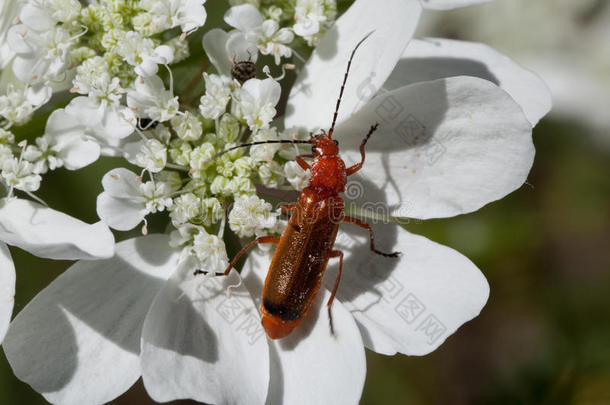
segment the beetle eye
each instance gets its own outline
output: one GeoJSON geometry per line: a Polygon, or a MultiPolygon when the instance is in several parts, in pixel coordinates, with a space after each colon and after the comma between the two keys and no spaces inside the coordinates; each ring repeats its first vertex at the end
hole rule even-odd
{"type": "Polygon", "coordinates": [[[339,144],[337,140],[333,140],[334,143],[337,147],[339,144]]]}
{"type": "Polygon", "coordinates": [[[312,153],[315,153],[316,151],[316,146],[312,146],[312,153]]]}

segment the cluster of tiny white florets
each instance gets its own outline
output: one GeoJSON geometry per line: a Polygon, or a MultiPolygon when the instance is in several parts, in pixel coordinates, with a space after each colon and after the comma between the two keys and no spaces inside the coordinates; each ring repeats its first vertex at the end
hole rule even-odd
{"type": "Polygon", "coordinates": [[[268,55],[283,70],[292,68],[291,58],[298,55],[294,48],[313,46],[336,16],[335,0],[285,0],[233,1],[223,20],[232,28],[228,32],[215,28],[203,33],[203,49],[216,69],[204,72],[197,89],[202,89],[198,105],[193,104],[193,94],[174,94],[172,66],[189,58],[189,35],[204,25],[206,19],[205,0],[101,0],[85,6],[77,0],[25,0],[20,7],[11,4],[3,11],[12,21],[6,35],[11,60],[1,64],[11,64],[16,77],[0,96],[0,180],[11,195],[15,189],[31,194],[39,188],[42,174],[61,167],[71,170],[82,168],[103,156],[122,156],[129,163],[142,169],[138,172],[124,168],[113,169],[101,180],[105,191],[98,197],[97,210],[100,218],[115,230],[127,230],[139,226],[147,233],[147,215],[167,211],[173,228],[171,245],[183,248],[183,254],[198,261],[200,266],[221,266],[227,261],[222,236],[225,224],[242,239],[278,231],[278,212],[257,195],[257,184],[273,188],[304,188],[309,175],[291,161],[299,150],[295,146],[271,144],[236,149],[223,153],[226,149],[248,142],[298,138],[294,131],[278,131],[272,124],[281,93],[280,78],[272,78],[268,66],[258,72],[258,78],[235,78],[232,68],[241,62],[256,63],[259,55],[268,55]],[[11,127],[27,125],[39,108],[50,100],[52,92],[60,89],[75,95],[65,107],[56,109],[49,115],[44,133],[29,143],[16,139],[11,127]]]}
{"type": "MultiPolygon", "coordinates": [[[[264,33],[262,38],[273,38],[273,34],[277,33],[280,37],[286,34],[278,32],[277,27],[282,26],[288,26],[292,34],[302,38],[311,46],[316,45],[322,35],[334,20],[337,13],[336,0],[230,0],[230,4],[234,6],[248,4],[253,6],[259,9],[261,15],[265,20],[261,30],[264,33]]],[[[266,48],[271,44],[269,42],[260,45],[266,48]]]]}

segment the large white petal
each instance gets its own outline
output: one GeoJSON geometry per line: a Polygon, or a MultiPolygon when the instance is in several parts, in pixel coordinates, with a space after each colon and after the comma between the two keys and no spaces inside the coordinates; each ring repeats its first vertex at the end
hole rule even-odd
{"type": "Polygon", "coordinates": [[[151,235],[122,242],[116,245],[116,254],[113,258],[95,261],[81,261],[73,265],[33,299],[14,319],[4,342],[4,350],[16,376],[30,385],[50,402],[67,405],[98,404],[108,402],[125,392],[141,375],[139,354],[141,331],[145,316],[155,295],[175,269],[177,255],[168,245],[168,237],[163,235],[151,235]]]}
{"type": "Polygon", "coordinates": [[[250,4],[243,4],[241,5],[231,7],[225,14],[224,19],[226,23],[243,32],[247,32],[252,31],[261,26],[263,22],[262,16],[256,7],[250,4]]]}
{"type": "Polygon", "coordinates": [[[392,71],[410,40],[416,27],[421,11],[421,6],[417,0],[386,0],[382,7],[378,2],[367,0],[357,0],[325,35],[306,64],[301,70],[291,91],[286,110],[285,127],[301,127],[311,130],[318,128],[328,128],[331,124],[336,103],[350,54],[359,40],[372,31],[375,31],[362,45],[354,58],[339,114],[339,122],[345,120],[365,105],[368,100],[375,95],[392,71]]]}
{"type": "MultiPolygon", "coordinates": [[[[478,315],[489,297],[489,286],[484,276],[472,262],[455,250],[438,244],[418,235],[414,235],[393,224],[375,226],[376,248],[385,252],[401,251],[403,255],[398,258],[388,258],[375,254],[368,249],[368,232],[343,225],[345,232],[339,235],[336,246],[346,253],[343,274],[337,296],[352,313],[360,327],[366,346],[379,353],[391,355],[397,352],[409,355],[424,355],[434,350],[439,346],[464,323],[478,315]]],[[[328,270],[329,276],[336,273],[336,265],[331,262],[328,270]]],[[[325,277],[327,287],[333,278],[325,277]]]]}
{"type": "Polygon", "coordinates": [[[149,394],[156,401],[163,402],[181,398],[189,398],[202,402],[218,404],[264,404],[269,378],[269,357],[268,348],[256,309],[248,291],[240,283],[240,276],[234,271],[227,277],[214,277],[206,280],[200,276],[193,276],[194,267],[184,264],[165,285],[156,297],[144,323],[141,356],[143,380],[149,394]],[[227,287],[234,285],[231,298],[227,297],[227,287]]]}
{"type": "Polygon", "coordinates": [[[70,135],[66,136],[61,136],[61,135],[56,138],[57,146],[57,156],[63,160],[64,167],[69,170],[77,170],[86,166],[94,162],[99,158],[101,149],[99,143],[90,139],[78,137],[74,137],[70,135]]]}
{"type": "Polygon", "coordinates": [[[15,268],[10,253],[6,244],[0,242],[0,344],[1,344],[8,328],[11,317],[14,304],[15,284],[15,268]]]}
{"type": "Polygon", "coordinates": [[[49,85],[40,83],[28,87],[26,93],[26,97],[29,103],[36,107],[41,106],[49,101],[52,95],[52,89],[49,85]]]}
{"type": "Polygon", "coordinates": [[[38,7],[32,4],[26,3],[23,7],[20,13],[19,18],[28,28],[33,29],[44,32],[45,31],[51,31],[55,26],[57,22],[49,15],[45,11],[42,7],[38,7]]]}
{"type": "Polygon", "coordinates": [[[231,73],[232,65],[230,61],[230,56],[227,52],[227,48],[226,46],[229,35],[223,29],[216,28],[209,31],[203,36],[202,45],[210,61],[216,68],[219,74],[230,77],[231,73]]]}
{"type": "Polygon", "coordinates": [[[114,197],[118,198],[133,199],[141,196],[140,190],[141,180],[134,172],[125,168],[115,168],[106,173],[102,179],[102,184],[105,192],[114,197]]]}
{"type": "Polygon", "coordinates": [[[474,5],[478,4],[493,1],[491,0],[420,0],[424,8],[428,9],[437,10],[447,10],[474,5]]]}
{"type": "Polygon", "coordinates": [[[478,77],[491,81],[509,93],[513,98],[523,109],[530,122],[535,126],[540,119],[550,111],[552,100],[550,92],[545,83],[534,73],[524,68],[509,58],[486,45],[478,43],[435,38],[426,38],[411,40],[402,57],[383,87],[384,90],[391,90],[412,83],[462,75],[478,77]]]}
{"type": "MultiPolygon", "coordinates": [[[[337,299],[333,303],[332,312],[335,335],[331,335],[326,304],[331,295],[325,288],[321,288],[310,311],[302,322],[291,335],[280,340],[270,341],[271,375],[267,404],[305,405],[310,404],[358,404],[366,376],[366,362],[362,338],[353,317],[337,299]]],[[[259,307],[262,287],[270,262],[270,255],[252,249],[242,272],[244,282],[252,294],[257,294],[255,299],[259,307]]]]}
{"type": "Polygon", "coordinates": [[[446,217],[474,211],[488,203],[501,198],[521,186],[525,181],[531,167],[535,153],[531,135],[532,129],[522,110],[506,92],[488,81],[471,77],[456,77],[409,85],[375,97],[365,108],[337,129],[337,136],[346,162],[353,163],[360,161],[359,145],[369,126],[377,122],[381,125],[367,145],[367,155],[363,170],[351,180],[359,185],[364,192],[356,202],[376,210],[383,208],[388,215],[423,219],[446,217]]]}
{"type": "MultiPolygon", "coordinates": [[[[26,40],[28,29],[25,25],[18,24],[10,27],[6,35],[6,43],[8,43],[13,52],[20,54],[31,56],[35,53],[35,48],[30,42],[26,40]]],[[[13,69],[16,76],[19,72],[19,69],[13,69]]]]}
{"type": "Polygon", "coordinates": [[[118,107],[115,109],[109,109],[103,112],[101,127],[96,129],[96,134],[104,139],[122,139],[127,137],[133,133],[137,122],[136,114],[130,109],[126,107],[118,107]]]}
{"type": "Polygon", "coordinates": [[[102,192],[98,197],[96,203],[96,211],[101,220],[110,227],[117,230],[124,231],[131,230],[144,220],[146,212],[143,204],[133,202],[127,199],[122,199],[113,197],[107,192],[102,192]]]}
{"type": "Polygon", "coordinates": [[[65,111],[77,119],[82,125],[90,128],[94,128],[100,124],[104,110],[100,108],[100,105],[90,98],[82,95],[71,100],[69,104],[65,107],[65,111]]]}
{"type": "Polygon", "coordinates": [[[47,121],[45,131],[49,136],[63,136],[86,137],[86,126],[82,124],[80,120],[75,115],[68,113],[67,109],[57,109],[52,112],[47,121]]]}
{"type": "Polygon", "coordinates": [[[55,259],[87,259],[106,258],[112,256],[114,251],[114,237],[106,225],[100,222],[91,225],[60,212],[31,201],[18,198],[6,198],[0,201],[0,240],[10,245],[14,245],[40,257],[55,259]]]}

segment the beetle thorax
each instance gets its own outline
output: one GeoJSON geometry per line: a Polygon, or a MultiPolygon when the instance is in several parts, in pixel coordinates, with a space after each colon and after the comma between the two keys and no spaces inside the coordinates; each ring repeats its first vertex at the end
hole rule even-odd
{"type": "Polygon", "coordinates": [[[339,151],[338,144],[327,135],[324,134],[314,137],[314,160],[311,165],[311,177],[308,185],[317,189],[324,194],[336,194],[344,192],[347,181],[346,168],[344,163],[338,154],[339,151]]]}

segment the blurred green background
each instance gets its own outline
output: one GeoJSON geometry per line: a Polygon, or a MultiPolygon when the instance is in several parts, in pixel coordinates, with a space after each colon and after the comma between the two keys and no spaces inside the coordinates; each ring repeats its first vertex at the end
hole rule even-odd
{"type": "MultiPolygon", "coordinates": [[[[610,404],[610,54],[610,2],[603,0],[498,0],[494,3],[448,12],[425,12],[418,35],[433,35],[485,42],[538,72],[549,84],[555,96],[555,110],[533,130],[537,155],[527,184],[507,197],[469,215],[408,225],[409,230],[451,247],[468,256],[484,272],[491,286],[491,296],[481,315],[461,328],[436,351],[425,357],[383,356],[368,352],[368,375],[361,404],[512,403],[559,404],[610,404]]],[[[76,173],[59,170],[46,177],[40,195],[51,206],[90,222],[98,221],[93,202],[101,190],[100,179],[108,169],[122,164],[120,160],[105,159],[76,173]]],[[[47,261],[10,248],[18,271],[15,314],[31,299],[71,263],[47,261]]],[[[14,377],[4,356],[0,352],[0,404],[44,404],[44,399],[14,377]]],[[[152,404],[140,383],[112,404],[152,404]]],[[[211,1],[206,8],[215,14],[211,1]]],[[[123,232],[118,239],[131,236],[123,232]]]]}

